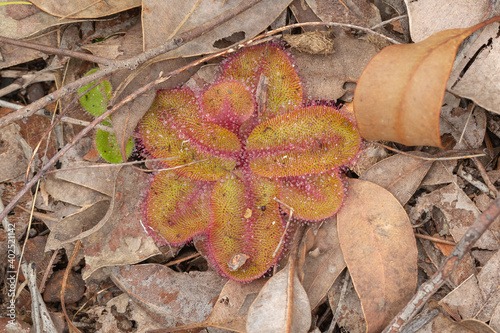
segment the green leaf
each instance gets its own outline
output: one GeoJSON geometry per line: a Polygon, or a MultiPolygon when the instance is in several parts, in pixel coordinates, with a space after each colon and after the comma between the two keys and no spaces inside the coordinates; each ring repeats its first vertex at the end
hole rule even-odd
{"type": "MultiPolygon", "coordinates": [[[[101,130],[97,130],[95,136],[96,149],[99,153],[103,159],[110,163],[120,163],[124,162],[122,158],[115,134],[105,131],[101,130]]],[[[129,138],[126,148],[126,153],[127,159],[131,154],[134,147],[134,142],[133,138],[129,138]]]]}
{"type": "MultiPolygon", "coordinates": [[[[109,100],[111,96],[112,88],[110,83],[108,80],[104,80],[99,84],[97,85],[80,98],[79,100],[84,109],[93,116],[97,117],[103,114],[107,109],[107,105],[109,100]]],[[[96,83],[97,82],[92,82],[78,90],[79,96],[96,83]]],[[[85,77],[99,70],[98,68],[94,68],[85,74],[85,77]]]]}

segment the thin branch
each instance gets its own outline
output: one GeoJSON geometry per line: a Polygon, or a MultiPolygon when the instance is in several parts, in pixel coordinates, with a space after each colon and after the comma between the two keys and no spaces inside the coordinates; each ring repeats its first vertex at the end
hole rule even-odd
{"type": "Polygon", "coordinates": [[[41,44],[18,40],[0,36],[0,41],[8,44],[30,49],[33,49],[48,54],[52,54],[61,56],[66,57],[70,57],[79,59],[104,65],[109,65],[113,64],[114,60],[81,52],[74,51],[66,49],[57,48],[41,44]]]}
{"type": "Polygon", "coordinates": [[[173,266],[186,261],[202,256],[198,252],[197,253],[190,255],[186,257],[181,258],[176,260],[170,261],[164,265],[168,267],[169,266],[173,266]]]}
{"type": "Polygon", "coordinates": [[[1,89],[0,90],[0,97],[4,96],[20,89],[25,88],[29,85],[37,82],[41,82],[54,81],[54,74],[46,72],[39,75],[37,73],[29,72],[25,72],[10,70],[6,70],[1,72],[0,74],[3,78],[8,77],[17,79],[13,83],[1,89]]]}
{"type": "Polygon", "coordinates": [[[53,252],[53,253],[49,262],[46,268],[42,278],[40,282],[39,289],[41,293],[45,290],[46,281],[48,280],[49,276],[52,272],[53,271],[53,267],[55,264],[56,260],[58,260],[59,253],[59,249],[58,249],[53,252]]]}
{"type": "Polygon", "coordinates": [[[488,186],[476,179],[469,173],[468,173],[464,170],[462,164],[457,171],[457,175],[459,176],[471,184],[482,192],[487,194],[494,199],[495,198],[496,198],[498,192],[493,192],[488,186]]]}
{"type": "Polygon", "coordinates": [[[494,185],[491,181],[487,173],[485,168],[481,162],[478,158],[475,157],[471,159],[475,164],[483,179],[487,186],[493,194],[493,198],[496,198],[498,195],[498,191],[494,185]]]}
{"type": "Polygon", "coordinates": [[[405,14],[390,19],[382,22],[371,27],[370,29],[373,30],[381,27],[385,25],[401,19],[406,18],[409,16],[405,14]]]}
{"type": "Polygon", "coordinates": [[[337,306],[328,330],[327,333],[332,333],[337,323],[340,318],[340,314],[341,308],[344,304],[345,296],[347,293],[347,288],[350,281],[350,274],[348,270],[346,270],[343,282],[343,285],[337,306]]]}
{"type": "Polygon", "coordinates": [[[463,139],[465,134],[470,120],[473,113],[475,109],[475,103],[470,103],[468,107],[468,112],[469,114],[464,127],[462,131],[459,139],[457,143],[457,145],[461,143],[463,139]]]}
{"type": "Polygon", "coordinates": [[[372,143],[380,146],[384,148],[403,155],[410,156],[414,158],[429,161],[438,161],[455,160],[480,157],[487,155],[484,153],[477,153],[469,154],[469,151],[465,150],[457,150],[453,151],[453,150],[446,151],[442,153],[437,154],[436,157],[428,157],[420,156],[397,149],[375,141],[369,141],[372,143]],[[469,155],[451,156],[445,156],[450,155],[455,153],[466,153],[469,155]]]}
{"type": "MultiPolygon", "coordinates": [[[[39,183],[38,181],[35,192],[33,197],[31,210],[27,228],[26,231],[26,235],[22,249],[21,249],[19,261],[22,261],[24,257],[25,248],[27,244],[33,219],[33,215],[35,207],[36,200],[39,188],[39,183]]],[[[16,274],[16,276],[19,276],[19,273],[21,266],[18,266],[16,274]]]]}
{"type": "MultiPolygon", "coordinates": [[[[83,120],[73,118],[64,116],[60,118],[60,122],[61,121],[65,123],[76,125],[84,127],[89,126],[90,122],[83,120]]],[[[100,124],[99,124],[94,127],[97,129],[102,130],[110,133],[114,133],[115,132],[113,128],[111,127],[100,124]]],[[[39,110],[34,114],[41,116],[49,118],[51,118],[51,116],[47,116],[44,112],[43,110],[39,110]]]]}
{"type": "MultiPolygon", "coordinates": [[[[64,116],[60,118],[60,121],[71,124],[78,125],[83,127],[87,126],[91,123],[90,122],[82,120],[64,116]]],[[[14,103],[6,102],[2,100],[0,100],[0,106],[11,109],[16,110],[23,108],[23,106],[14,103]]],[[[100,129],[106,131],[110,133],[114,133],[114,129],[111,127],[98,124],[98,125],[95,126],[96,129],[100,129]]],[[[46,118],[52,118],[52,116],[47,114],[46,114],[44,110],[40,110],[35,113],[35,114],[46,118]]]]}
{"type": "Polygon", "coordinates": [[[23,108],[23,106],[18,104],[12,103],[4,100],[0,100],[0,107],[2,107],[15,110],[19,110],[19,109],[23,108]]]}
{"type": "Polygon", "coordinates": [[[289,226],[293,216],[294,211],[293,207],[292,207],[278,199],[279,198],[274,197],[273,199],[280,204],[285,207],[289,210],[287,223],[281,237],[279,242],[274,252],[273,253],[272,257],[275,258],[279,251],[283,243],[285,237],[288,231],[289,226]]]}
{"type": "Polygon", "coordinates": [[[391,322],[384,330],[383,333],[392,333],[401,331],[420,310],[436,291],[441,287],[463,258],[470,250],[483,233],[488,229],[491,224],[500,214],[500,198],[496,198],[490,205],[475,221],[456,245],[444,263],[431,279],[422,284],[419,288],[417,292],[404,308],[391,322]]]}
{"type": "Polygon", "coordinates": [[[365,27],[349,24],[340,23],[334,22],[306,22],[302,23],[299,23],[286,26],[270,31],[262,36],[266,37],[286,30],[307,26],[333,26],[352,29],[363,31],[363,32],[377,36],[387,40],[393,44],[401,44],[401,43],[389,37],[365,27]]]}
{"type": "Polygon", "coordinates": [[[418,234],[414,233],[415,237],[418,238],[428,240],[437,243],[439,243],[454,246],[457,244],[453,242],[445,240],[430,236],[422,234],[418,234]]]}
{"type": "MultiPolygon", "coordinates": [[[[39,299],[36,297],[32,297],[31,307],[32,313],[32,317],[35,333],[42,333],[43,328],[42,326],[41,315],[39,299]]],[[[27,266],[29,270],[28,273],[28,285],[30,290],[37,290],[36,281],[36,268],[34,262],[27,266]]]]}

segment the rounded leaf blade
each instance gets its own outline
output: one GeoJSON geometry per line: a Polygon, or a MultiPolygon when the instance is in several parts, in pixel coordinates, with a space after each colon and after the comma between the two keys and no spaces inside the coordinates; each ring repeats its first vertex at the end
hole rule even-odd
{"type": "Polygon", "coordinates": [[[379,186],[367,181],[349,179],[347,198],[343,207],[337,215],[338,231],[341,248],[355,287],[360,299],[367,326],[367,332],[380,332],[411,298],[415,290],[417,281],[417,249],[412,227],[406,212],[397,200],[390,192],[379,186]]]}
{"type": "Polygon", "coordinates": [[[328,106],[313,106],[298,109],[294,112],[275,117],[260,124],[251,132],[247,142],[247,150],[250,156],[249,161],[252,171],[264,177],[275,177],[298,176],[314,173],[320,173],[336,168],[353,160],[359,151],[361,140],[354,121],[340,111],[328,106]]]}

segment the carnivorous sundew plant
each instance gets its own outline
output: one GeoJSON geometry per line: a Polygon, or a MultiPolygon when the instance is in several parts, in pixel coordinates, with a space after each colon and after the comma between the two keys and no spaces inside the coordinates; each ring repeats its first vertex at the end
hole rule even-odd
{"type": "Polygon", "coordinates": [[[280,202],[294,209],[293,217],[308,222],[318,221],[333,216],[339,209],[346,193],[339,169],[354,160],[360,148],[361,139],[353,119],[336,108],[322,103],[314,103],[304,100],[301,82],[293,63],[281,46],[274,44],[261,44],[243,50],[222,62],[218,79],[201,93],[182,88],[158,91],[153,104],[138,126],[137,135],[147,156],[154,158],[172,158],[162,163],[168,168],[182,166],[172,171],[158,172],[152,181],[144,206],[147,223],[158,241],[175,245],[185,243],[198,234],[206,234],[210,259],[222,274],[237,281],[250,281],[261,276],[274,265],[284,247],[279,243],[285,230],[286,207],[280,207],[280,202]]]}

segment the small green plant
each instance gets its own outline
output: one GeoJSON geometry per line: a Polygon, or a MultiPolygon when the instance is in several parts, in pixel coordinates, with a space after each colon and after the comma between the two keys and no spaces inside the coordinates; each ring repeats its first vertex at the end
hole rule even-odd
{"type": "MultiPolygon", "coordinates": [[[[95,117],[102,115],[106,110],[108,102],[111,97],[112,88],[110,83],[107,79],[103,81],[91,89],[82,96],[79,101],[83,108],[89,113],[95,117]]],[[[96,130],[94,137],[95,146],[101,157],[109,163],[119,163],[123,162],[115,134],[102,130],[96,130]]],[[[129,157],[134,149],[134,141],[131,137],[126,144],[126,156],[129,157]]],[[[82,94],[95,84],[95,81],[77,90],[79,94],[82,94]]],[[[111,119],[109,117],[101,123],[106,126],[111,126],[111,119]]],[[[86,76],[97,71],[98,69],[94,68],[84,75],[86,76]]]]}
{"type": "Polygon", "coordinates": [[[157,240],[175,245],[185,243],[200,233],[207,236],[210,259],[223,275],[238,281],[250,281],[263,275],[275,263],[283,249],[279,242],[286,231],[284,221],[289,210],[282,203],[294,209],[293,217],[309,222],[318,221],[332,216],[340,209],[345,193],[340,168],[354,160],[360,149],[361,139],[353,119],[336,108],[323,103],[312,103],[304,100],[301,83],[293,64],[284,50],[275,44],[263,44],[245,49],[226,60],[222,65],[218,80],[203,92],[198,94],[188,89],[159,90],[151,107],[138,126],[137,135],[145,155],[154,158],[168,158],[162,166],[179,167],[172,171],[158,172],[154,178],[144,203],[146,220],[157,240]]]}

